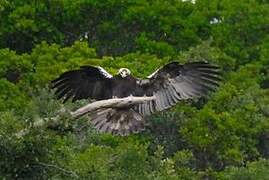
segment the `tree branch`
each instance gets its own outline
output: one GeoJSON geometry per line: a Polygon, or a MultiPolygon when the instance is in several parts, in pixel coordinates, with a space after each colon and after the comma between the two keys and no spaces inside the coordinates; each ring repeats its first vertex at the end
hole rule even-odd
{"type": "Polygon", "coordinates": [[[94,112],[95,111],[102,108],[114,108],[125,107],[131,105],[139,104],[143,103],[147,101],[151,101],[156,99],[155,96],[148,97],[144,96],[145,97],[140,97],[128,96],[130,97],[123,98],[119,98],[104,100],[97,101],[86,105],[87,106],[82,107],[77,110],[73,112],[71,112],[71,116],[74,118],[77,118],[82,116],[90,112],[94,112]]]}
{"type": "Polygon", "coordinates": [[[51,168],[61,171],[65,174],[67,175],[71,175],[71,177],[79,178],[79,177],[75,172],[68,170],[67,170],[63,168],[53,164],[49,164],[41,162],[39,162],[36,164],[43,166],[48,167],[46,168],[51,168]]]}
{"type": "MultiPolygon", "coordinates": [[[[72,112],[69,110],[65,108],[60,109],[59,113],[57,116],[49,118],[41,118],[35,121],[32,125],[33,128],[57,127],[61,122],[60,123],[61,118],[70,116],[70,117],[75,119],[80,117],[88,113],[93,112],[99,109],[104,108],[115,108],[124,107],[132,105],[144,103],[148,101],[152,101],[156,99],[156,97],[154,96],[148,97],[146,96],[140,97],[128,96],[130,97],[120,98],[116,98],[104,100],[96,101],[92,103],[90,103],[72,112]]],[[[24,129],[22,130],[16,134],[19,137],[21,137],[28,133],[29,133],[29,129],[24,129]]]]}

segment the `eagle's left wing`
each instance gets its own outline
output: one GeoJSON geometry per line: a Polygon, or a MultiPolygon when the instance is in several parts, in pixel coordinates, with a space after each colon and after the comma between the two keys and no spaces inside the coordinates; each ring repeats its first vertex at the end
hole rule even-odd
{"type": "Polygon", "coordinates": [[[137,81],[138,89],[136,94],[142,95],[151,96],[155,95],[156,99],[155,101],[149,102],[142,104],[137,105],[135,109],[140,113],[145,115],[150,114],[156,111],[161,111],[170,107],[174,105],[179,101],[185,99],[190,99],[203,96],[212,91],[217,87],[220,80],[220,76],[219,67],[203,62],[195,62],[189,63],[182,65],[177,62],[173,62],[164,66],[153,73],[154,74],[149,75],[147,79],[137,81]]]}

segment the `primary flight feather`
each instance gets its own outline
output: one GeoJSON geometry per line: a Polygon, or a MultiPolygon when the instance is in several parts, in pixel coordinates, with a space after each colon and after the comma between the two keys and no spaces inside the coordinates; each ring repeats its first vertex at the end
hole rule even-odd
{"type": "Polygon", "coordinates": [[[136,96],[156,96],[155,100],[136,105],[132,105],[124,108],[115,108],[99,109],[96,113],[91,115],[91,121],[95,128],[102,132],[108,132],[113,134],[126,135],[141,131],[145,125],[144,116],[149,115],[157,111],[161,111],[171,107],[181,100],[187,99],[191,99],[204,96],[209,92],[215,90],[220,80],[220,76],[219,67],[205,62],[197,62],[187,63],[183,65],[176,62],[172,62],[160,68],[150,75],[145,79],[139,79],[132,76],[130,70],[126,68],[121,68],[117,75],[113,76],[100,67],[90,66],[83,66],[79,69],[66,72],[61,75],[56,79],[52,81],[53,87],[58,98],[63,98],[64,102],[71,98],[74,101],[82,99],[90,99],[101,100],[115,98],[123,98],[131,95],[136,96]]]}

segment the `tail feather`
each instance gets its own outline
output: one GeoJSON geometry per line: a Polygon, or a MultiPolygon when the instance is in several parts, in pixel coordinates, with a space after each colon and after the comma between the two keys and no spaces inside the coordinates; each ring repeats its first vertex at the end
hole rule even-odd
{"type": "Polygon", "coordinates": [[[95,128],[99,131],[101,132],[105,132],[117,135],[125,136],[130,134],[131,133],[137,133],[143,130],[144,128],[144,124],[145,124],[143,116],[132,109],[114,109],[111,108],[107,109],[102,109],[91,115],[90,116],[91,120],[90,121],[95,128]]]}

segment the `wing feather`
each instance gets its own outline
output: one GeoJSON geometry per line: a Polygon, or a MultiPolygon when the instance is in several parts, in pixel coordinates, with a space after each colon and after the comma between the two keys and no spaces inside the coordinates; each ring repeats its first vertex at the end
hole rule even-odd
{"type": "Polygon", "coordinates": [[[52,89],[56,89],[55,94],[57,95],[58,99],[63,98],[65,103],[71,97],[73,102],[77,100],[84,99],[94,99],[98,100],[111,98],[111,83],[113,76],[100,67],[88,66],[83,66],[76,70],[68,71],[60,75],[59,77],[52,81],[52,89]]]}
{"type": "Polygon", "coordinates": [[[170,107],[174,105],[181,100],[187,99],[191,99],[207,95],[210,91],[214,91],[218,87],[221,80],[219,67],[205,62],[195,62],[189,63],[182,65],[177,62],[172,62],[160,68],[150,75],[144,80],[137,81],[138,86],[140,87],[139,91],[140,93],[142,88],[143,94],[148,96],[151,95],[156,95],[156,100],[152,102],[148,103],[141,104],[136,108],[140,113],[145,114],[152,113],[156,111],[161,111],[170,107]]]}

